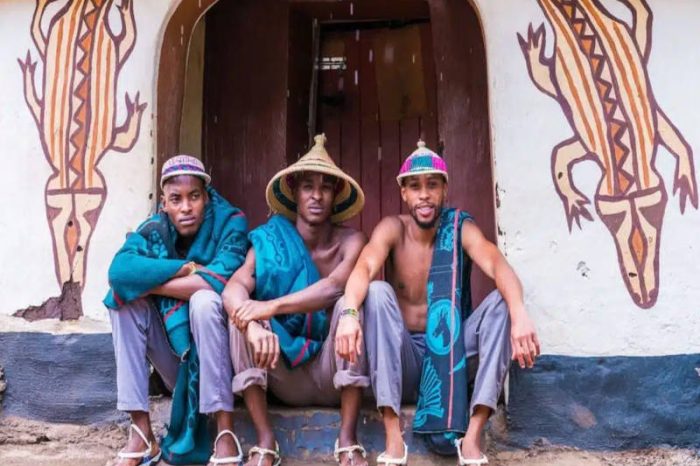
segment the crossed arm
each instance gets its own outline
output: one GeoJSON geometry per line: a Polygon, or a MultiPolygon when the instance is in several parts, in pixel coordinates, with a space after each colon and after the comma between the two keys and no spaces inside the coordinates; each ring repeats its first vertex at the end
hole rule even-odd
{"type": "MultiPolygon", "coordinates": [[[[196,274],[190,274],[190,268],[186,263],[178,272],[174,278],[163,284],[151,290],[149,294],[165,296],[185,301],[188,301],[194,293],[200,290],[205,289],[211,290],[212,288],[203,278],[196,274]]],[[[202,266],[197,265],[197,269],[202,266]]]]}

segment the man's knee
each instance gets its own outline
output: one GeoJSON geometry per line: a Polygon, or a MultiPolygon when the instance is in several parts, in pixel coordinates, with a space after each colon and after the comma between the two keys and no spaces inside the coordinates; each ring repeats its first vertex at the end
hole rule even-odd
{"type": "Polygon", "coordinates": [[[404,327],[403,318],[392,287],[386,282],[376,281],[371,283],[367,298],[365,302],[364,311],[363,329],[366,337],[365,341],[368,353],[368,357],[372,358],[375,353],[374,349],[375,345],[395,345],[401,343],[401,333],[404,327]]]}
{"type": "Polygon", "coordinates": [[[388,282],[379,280],[375,280],[370,283],[368,290],[367,296],[368,298],[372,297],[382,299],[386,299],[390,297],[394,292],[393,288],[388,282]]]}
{"type": "Polygon", "coordinates": [[[124,328],[136,326],[145,331],[150,316],[148,315],[152,310],[153,306],[150,300],[146,298],[141,298],[125,304],[117,309],[109,309],[110,318],[113,330],[117,328],[124,328]]]}
{"type": "Polygon", "coordinates": [[[212,290],[199,290],[190,297],[189,304],[189,310],[191,319],[221,319],[222,315],[222,301],[220,295],[212,290]]]}
{"type": "Polygon", "coordinates": [[[487,296],[486,301],[488,305],[488,314],[490,319],[500,322],[506,322],[510,319],[508,307],[504,299],[498,290],[494,290],[487,296]]]}
{"type": "Polygon", "coordinates": [[[383,281],[374,281],[370,283],[364,305],[365,320],[375,320],[378,318],[401,319],[401,314],[397,303],[396,305],[395,293],[391,285],[383,281]]]}

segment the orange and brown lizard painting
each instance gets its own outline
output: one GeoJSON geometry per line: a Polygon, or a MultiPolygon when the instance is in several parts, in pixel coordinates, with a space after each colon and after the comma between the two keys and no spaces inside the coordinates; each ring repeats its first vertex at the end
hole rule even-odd
{"type": "Polygon", "coordinates": [[[598,0],[537,0],[554,32],[554,51],[551,57],[545,57],[545,35],[544,24],[535,30],[530,24],[526,39],[518,34],[519,43],[524,54],[530,76],[537,88],[558,101],[575,135],[559,144],[552,151],[551,168],[555,188],[563,203],[570,232],[574,222],[580,227],[581,217],[593,221],[587,207],[590,202],[575,186],[572,179],[572,167],[583,160],[594,160],[603,173],[594,198],[596,211],[614,238],[621,273],[629,293],[636,305],[647,309],[656,303],[659,291],[659,247],[667,195],[662,178],[655,166],[658,146],[663,145],[676,159],[673,192],[679,195],[680,209],[683,214],[688,202],[697,210],[698,198],[692,149],[678,130],[656,103],[646,67],[651,49],[652,12],[644,0],[618,0],[632,11],[632,25],[615,18],[598,0]]]}
{"type": "Polygon", "coordinates": [[[132,52],[137,37],[132,0],[123,0],[118,8],[121,24],[119,35],[113,32],[108,19],[115,0],[64,0],[56,13],[49,19],[47,28],[41,26],[47,5],[57,0],[37,0],[31,26],[31,35],[43,67],[43,75],[37,84],[35,78],[36,64],[28,50],[25,60],[18,60],[22,73],[26,103],[37,125],[43,152],[53,171],[45,186],[46,213],[52,237],[56,278],[60,286],[71,281],[85,285],[86,263],[89,245],[107,194],[104,177],[97,166],[108,151],[129,152],[138,138],[141,120],[146,104],[140,103],[138,92],[133,100],[127,92],[125,99],[127,115],[121,126],[116,123],[117,107],[116,90],[120,70],[132,52]]]}

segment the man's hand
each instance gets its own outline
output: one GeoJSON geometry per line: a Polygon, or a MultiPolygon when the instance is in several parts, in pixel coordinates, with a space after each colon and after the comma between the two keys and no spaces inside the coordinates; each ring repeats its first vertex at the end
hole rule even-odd
{"type": "Polygon", "coordinates": [[[527,314],[524,312],[516,318],[513,318],[511,322],[511,342],[513,354],[512,359],[518,362],[521,368],[532,368],[535,362],[536,357],[540,355],[540,345],[534,325],[527,314]]]}
{"type": "Polygon", "coordinates": [[[274,305],[268,301],[258,301],[248,299],[243,302],[239,308],[234,310],[233,315],[230,316],[234,324],[241,331],[245,331],[251,321],[270,320],[275,314],[274,305]]]}
{"type": "Polygon", "coordinates": [[[253,361],[256,366],[263,369],[273,369],[277,367],[280,351],[278,336],[271,331],[266,329],[256,322],[252,322],[248,327],[246,333],[246,338],[251,347],[253,354],[253,361]]]}
{"type": "Polygon", "coordinates": [[[191,261],[184,264],[178,271],[173,278],[181,278],[186,277],[193,274],[197,271],[202,269],[203,266],[192,261],[191,261]]]}
{"type": "Polygon", "coordinates": [[[358,319],[352,316],[341,316],[336,332],[335,341],[335,351],[338,356],[354,364],[357,360],[357,357],[362,354],[363,335],[360,323],[358,319]]]}

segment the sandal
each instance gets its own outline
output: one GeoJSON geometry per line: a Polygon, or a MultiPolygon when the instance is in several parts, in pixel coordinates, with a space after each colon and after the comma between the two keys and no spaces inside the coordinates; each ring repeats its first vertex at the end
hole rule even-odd
{"type": "Polygon", "coordinates": [[[358,444],[353,445],[346,447],[339,447],[339,441],[340,440],[336,439],[334,447],[334,457],[336,461],[340,464],[340,455],[344,453],[348,453],[350,460],[351,466],[354,466],[354,452],[359,451],[362,457],[366,459],[366,451],[362,445],[358,444]]]}
{"type": "Polygon", "coordinates": [[[249,451],[248,456],[249,460],[252,455],[256,454],[260,455],[258,461],[258,466],[262,466],[262,461],[266,455],[272,456],[273,460],[272,466],[279,466],[281,462],[281,458],[279,452],[279,446],[277,442],[275,442],[275,450],[268,449],[257,446],[252,447],[249,451]]]}
{"type": "Polygon", "coordinates": [[[376,461],[378,465],[384,466],[395,465],[408,465],[408,448],[404,441],[404,454],[402,458],[392,458],[388,457],[386,451],[381,453],[378,457],[376,461]]]}
{"type": "Polygon", "coordinates": [[[467,459],[462,456],[461,449],[462,442],[463,438],[453,441],[457,449],[458,456],[459,462],[459,466],[474,466],[485,465],[489,463],[489,461],[485,454],[481,453],[481,457],[477,459],[467,459]]]}
{"type": "Polygon", "coordinates": [[[136,432],[146,445],[146,449],[141,452],[126,452],[122,450],[117,454],[118,460],[127,459],[141,459],[139,466],[153,466],[160,461],[163,452],[159,449],[157,455],[151,456],[152,444],[138,426],[131,424],[129,429],[136,432]]]}
{"type": "Polygon", "coordinates": [[[226,464],[231,463],[235,465],[239,465],[243,462],[243,458],[242,449],[239,440],[233,432],[229,430],[222,430],[217,436],[214,443],[214,451],[212,455],[209,460],[209,463],[216,465],[226,464]],[[236,456],[232,456],[221,458],[216,457],[216,447],[218,442],[223,435],[230,435],[233,439],[237,449],[238,453],[236,456]]]}

